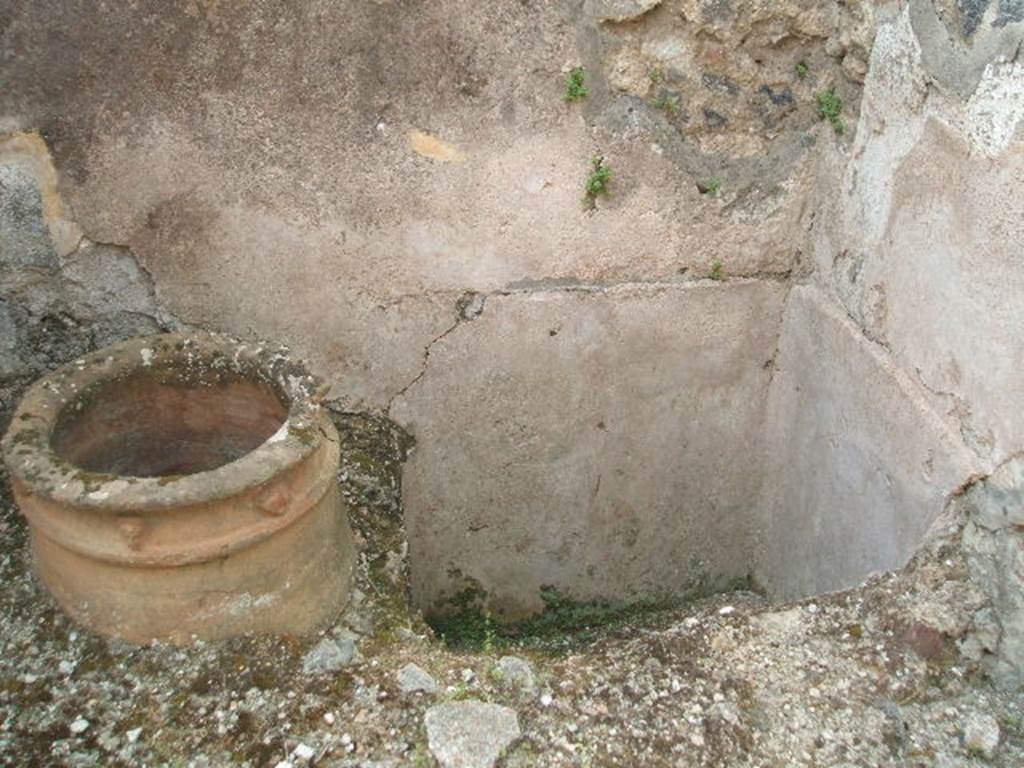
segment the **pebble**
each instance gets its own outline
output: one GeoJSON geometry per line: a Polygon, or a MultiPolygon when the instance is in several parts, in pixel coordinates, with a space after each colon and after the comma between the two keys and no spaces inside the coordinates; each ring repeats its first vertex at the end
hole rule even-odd
{"type": "Polygon", "coordinates": [[[396,675],[400,691],[404,694],[408,694],[420,692],[434,695],[438,690],[438,683],[430,674],[414,663],[408,663],[399,670],[396,675]]]}
{"type": "Polygon", "coordinates": [[[311,747],[303,743],[299,743],[293,750],[292,755],[298,760],[306,762],[312,759],[315,754],[315,750],[311,747]]]}
{"type": "Polygon", "coordinates": [[[645,671],[655,674],[661,671],[662,667],[661,663],[654,657],[649,657],[644,662],[642,666],[645,671]]]}
{"type": "Polygon", "coordinates": [[[337,641],[326,638],[322,640],[303,657],[302,670],[304,674],[318,674],[335,672],[357,661],[357,654],[354,641],[344,636],[337,641]]]}
{"type": "Polygon", "coordinates": [[[79,717],[70,724],[70,732],[74,735],[79,735],[85,732],[90,726],[90,722],[82,717],[79,717]]]}

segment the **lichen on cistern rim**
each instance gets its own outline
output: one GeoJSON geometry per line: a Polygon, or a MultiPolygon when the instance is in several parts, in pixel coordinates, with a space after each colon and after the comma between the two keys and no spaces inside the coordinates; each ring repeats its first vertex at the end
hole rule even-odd
{"type": "Polygon", "coordinates": [[[337,432],[319,402],[323,392],[317,381],[283,349],[211,333],[163,334],[123,342],[76,360],[34,383],[23,399],[1,444],[16,500],[28,522],[37,575],[72,618],[98,632],[131,641],[213,639],[249,633],[305,634],[328,622],[346,603],[355,553],[352,534],[336,481],[340,456],[337,432]]]}

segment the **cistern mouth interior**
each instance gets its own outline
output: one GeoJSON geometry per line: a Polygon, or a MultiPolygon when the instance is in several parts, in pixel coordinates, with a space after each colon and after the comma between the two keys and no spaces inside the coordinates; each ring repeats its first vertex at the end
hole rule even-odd
{"type": "Polygon", "coordinates": [[[150,477],[193,474],[216,469],[244,456],[265,442],[283,425],[288,415],[288,404],[274,387],[254,376],[220,374],[209,381],[182,375],[171,370],[149,370],[130,374],[98,384],[67,404],[60,413],[50,440],[51,449],[61,458],[85,471],[119,476],[150,477]]]}

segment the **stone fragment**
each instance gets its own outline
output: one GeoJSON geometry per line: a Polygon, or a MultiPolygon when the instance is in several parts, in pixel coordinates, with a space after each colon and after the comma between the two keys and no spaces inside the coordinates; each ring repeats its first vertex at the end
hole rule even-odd
{"type": "Polygon", "coordinates": [[[356,649],[355,644],[350,638],[342,638],[337,641],[325,638],[303,657],[302,670],[304,674],[319,674],[335,672],[353,663],[356,658],[356,649]]]}
{"type": "Polygon", "coordinates": [[[963,725],[963,740],[965,748],[971,752],[979,754],[989,760],[993,757],[998,747],[1000,739],[1000,728],[996,719],[989,714],[973,713],[965,718],[963,725]]]}
{"type": "Polygon", "coordinates": [[[796,632],[801,627],[802,619],[801,609],[797,607],[786,610],[763,613],[752,617],[750,622],[766,634],[784,635],[796,632]]]}
{"type": "Polygon", "coordinates": [[[77,717],[70,725],[70,731],[72,735],[79,735],[85,732],[90,726],[90,722],[82,717],[77,717]]]}
{"type": "Polygon", "coordinates": [[[521,733],[516,712],[508,707],[470,700],[436,705],[427,711],[425,718],[429,749],[443,768],[492,768],[503,751],[520,737],[521,733]]]}
{"type": "Polygon", "coordinates": [[[420,692],[434,695],[438,690],[438,685],[436,681],[430,674],[414,663],[408,663],[397,672],[397,678],[400,691],[405,694],[420,692]]]}
{"type": "Polygon", "coordinates": [[[657,658],[652,656],[645,660],[642,666],[644,670],[654,674],[660,673],[662,670],[662,665],[657,658]]]}
{"type": "Polygon", "coordinates": [[[945,651],[945,642],[942,633],[930,626],[921,622],[913,622],[902,634],[900,638],[903,645],[910,649],[924,660],[931,660],[939,658],[945,651]]]}
{"type": "Polygon", "coordinates": [[[1024,458],[1017,457],[1009,460],[1002,465],[986,479],[971,486],[965,495],[969,508],[969,513],[976,524],[992,531],[1010,527],[1024,527],[1024,458]]]}
{"type": "Polygon", "coordinates": [[[513,656],[505,656],[498,660],[495,666],[495,674],[501,682],[527,695],[532,695],[536,693],[536,679],[531,665],[524,659],[513,656]]]}
{"type": "Polygon", "coordinates": [[[311,760],[316,753],[314,748],[304,743],[299,743],[294,749],[292,754],[295,759],[301,762],[307,762],[311,760]]]}
{"type": "Polygon", "coordinates": [[[586,0],[586,10],[589,16],[603,22],[622,22],[636,19],[650,11],[661,4],[662,0],[586,0]]]}

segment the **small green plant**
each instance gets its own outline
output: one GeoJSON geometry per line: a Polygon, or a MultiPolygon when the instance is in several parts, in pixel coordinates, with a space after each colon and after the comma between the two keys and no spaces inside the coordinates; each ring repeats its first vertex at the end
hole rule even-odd
{"type": "Polygon", "coordinates": [[[843,104],[841,98],[836,94],[834,86],[828,89],[818,93],[816,97],[819,117],[823,120],[828,120],[832,126],[836,134],[843,134],[845,126],[841,118],[843,104]]]}
{"type": "Polygon", "coordinates": [[[650,71],[648,75],[651,83],[656,85],[664,80],[664,72],[659,68],[655,68],[650,71]]]}
{"type": "Polygon", "coordinates": [[[709,195],[713,197],[717,195],[721,188],[721,182],[716,178],[712,178],[704,182],[698,183],[698,191],[702,194],[709,195]]]}
{"type": "Polygon", "coordinates": [[[796,75],[801,79],[805,79],[809,72],[809,65],[804,61],[802,60],[796,63],[795,68],[796,75]]]}
{"type": "Polygon", "coordinates": [[[661,109],[670,114],[674,115],[678,113],[681,107],[679,96],[665,94],[654,100],[653,105],[657,108],[661,109]]]}
{"type": "Polygon", "coordinates": [[[724,280],[725,276],[724,271],[724,266],[721,260],[717,259],[713,261],[709,275],[710,279],[718,281],[724,280]]]}
{"type": "Polygon", "coordinates": [[[592,162],[592,169],[586,180],[585,187],[586,197],[592,201],[599,195],[606,195],[608,192],[608,185],[612,177],[612,170],[603,157],[595,157],[592,162]]]}
{"type": "Polygon", "coordinates": [[[494,651],[498,643],[498,636],[495,624],[489,612],[485,612],[484,638],[482,648],[485,653],[489,654],[494,651]]]}
{"type": "Polygon", "coordinates": [[[445,693],[445,699],[449,701],[460,701],[475,697],[473,691],[468,683],[461,681],[455,685],[453,690],[445,693]]]}
{"type": "Polygon", "coordinates": [[[588,91],[584,84],[585,80],[585,69],[581,66],[577,66],[572,69],[567,76],[566,81],[566,91],[564,97],[565,102],[573,102],[581,100],[587,95],[588,91]]]}
{"type": "Polygon", "coordinates": [[[430,768],[436,764],[432,757],[426,744],[422,743],[418,743],[410,754],[411,761],[414,768],[430,768]]]}

